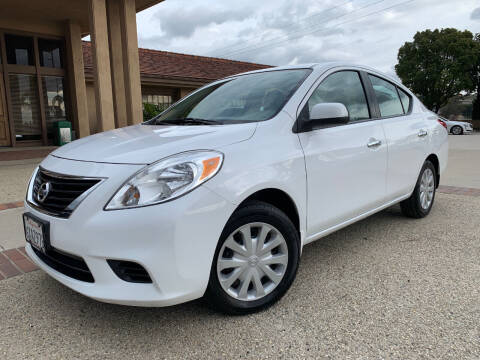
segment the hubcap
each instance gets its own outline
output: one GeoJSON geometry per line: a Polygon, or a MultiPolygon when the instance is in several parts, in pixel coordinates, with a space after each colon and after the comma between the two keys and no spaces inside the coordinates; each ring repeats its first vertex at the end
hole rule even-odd
{"type": "Polygon", "coordinates": [[[453,132],[455,135],[459,135],[461,132],[461,128],[457,126],[453,128],[453,132]]]}
{"type": "Polygon", "coordinates": [[[435,188],[435,184],[434,175],[431,169],[428,168],[423,172],[420,184],[420,203],[423,209],[426,210],[431,206],[433,199],[435,188]]]}
{"type": "Polygon", "coordinates": [[[251,301],[259,299],[272,292],[278,285],[284,277],[288,263],[288,247],[285,239],[277,229],[269,224],[259,222],[244,225],[235,230],[226,240],[220,250],[217,262],[217,276],[224,291],[235,299],[246,301],[251,301]]]}

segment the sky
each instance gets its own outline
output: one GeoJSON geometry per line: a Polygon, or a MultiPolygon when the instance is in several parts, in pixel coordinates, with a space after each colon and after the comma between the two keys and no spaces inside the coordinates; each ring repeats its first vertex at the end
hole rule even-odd
{"type": "Polygon", "coordinates": [[[206,56],[211,56],[274,65],[296,64],[329,61],[346,61],[370,66],[394,76],[394,67],[397,62],[398,49],[407,41],[412,41],[415,33],[427,29],[452,27],[476,33],[480,33],[480,0],[321,0],[167,0],[137,14],[139,47],[206,56]]]}

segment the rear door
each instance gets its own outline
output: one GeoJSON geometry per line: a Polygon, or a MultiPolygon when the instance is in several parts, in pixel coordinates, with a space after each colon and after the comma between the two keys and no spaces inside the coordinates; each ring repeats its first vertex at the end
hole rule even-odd
{"type": "Polygon", "coordinates": [[[413,113],[413,98],[399,87],[383,78],[373,74],[368,74],[367,77],[370,82],[376,102],[377,111],[384,129],[388,147],[388,164],[386,189],[388,202],[408,194],[413,190],[418,176],[426,156],[428,134],[429,130],[423,113],[413,113]]]}
{"type": "Polygon", "coordinates": [[[385,185],[387,162],[387,149],[381,122],[372,120],[372,110],[368,103],[360,73],[354,70],[332,71],[319,80],[319,84],[311,90],[300,107],[299,121],[309,115],[309,111],[314,105],[324,102],[341,102],[348,108],[350,120],[348,124],[302,132],[298,134],[305,156],[307,179],[307,240],[312,240],[322,232],[375,208],[383,204],[385,199],[385,185]]]}

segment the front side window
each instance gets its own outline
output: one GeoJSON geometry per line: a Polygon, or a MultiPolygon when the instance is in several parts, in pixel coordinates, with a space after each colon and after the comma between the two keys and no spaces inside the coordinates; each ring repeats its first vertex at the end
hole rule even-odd
{"type": "Polygon", "coordinates": [[[213,124],[220,124],[254,122],[268,120],[277,114],[283,107],[299,86],[312,70],[306,69],[295,69],[291,70],[271,71],[244,75],[208,86],[187,97],[147,123],[152,124],[171,123],[180,124],[195,120],[207,121],[213,124]]]}
{"type": "Polygon", "coordinates": [[[321,103],[343,103],[349,112],[350,121],[364,120],[369,118],[369,112],[368,105],[363,87],[359,75],[356,71],[340,71],[328,76],[318,87],[313,93],[308,102],[308,111],[310,111],[314,105],[321,103]]]}
{"type": "Polygon", "coordinates": [[[399,97],[396,86],[389,82],[372,75],[368,75],[372,84],[379,107],[381,117],[386,117],[402,115],[403,113],[403,109],[402,104],[399,97]]]}

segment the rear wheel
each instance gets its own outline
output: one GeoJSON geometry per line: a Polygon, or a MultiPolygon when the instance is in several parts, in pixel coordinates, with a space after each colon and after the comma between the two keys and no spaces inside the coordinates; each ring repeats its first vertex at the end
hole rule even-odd
{"type": "Polygon", "coordinates": [[[222,234],[214,256],[208,288],[205,296],[207,301],[216,309],[231,314],[245,314],[261,310],[271,305],[282,297],[291,285],[296,275],[299,259],[299,238],[297,230],[289,218],[277,208],[264,202],[255,201],[247,204],[235,212],[227,223],[222,234]]]}
{"type": "Polygon", "coordinates": [[[404,215],[415,218],[422,218],[428,215],[433,205],[437,183],[436,185],[437,177],[435,167],[428,159],[424,164],[421,171],[414,190],[410,197],[400,203],[401,209],[404,215]]]}
{"type": "Polygon", "coordinates": [[[463,133],[463,128],[460,126],[456,125],[452,127],[451,132],[452,134],[457,135],[462,135],[463,133]]]}

